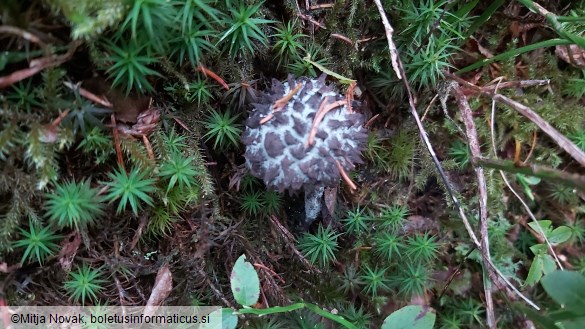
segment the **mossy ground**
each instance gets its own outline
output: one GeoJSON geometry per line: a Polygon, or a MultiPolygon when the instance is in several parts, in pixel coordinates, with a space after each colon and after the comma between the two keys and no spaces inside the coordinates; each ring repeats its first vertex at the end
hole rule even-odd
{"type": "MultiPolygon", "coordinates": [[[[0,297],[11,305],[83,303],[64,289],[70,271],[87,266],[98,270],[105,281],[86,304],[143,305],[148,299],[158,269],[167,263],[174,279],[166,305],[234,305],[229,293],[229,272],[238,256],[244,253],[258,268],[263,292],[261,301],[271,306],[306,300],[336,311],[363,328],[378,327],[389,313],[409,303],[429,305],[438,311],[437,328],[475,328],[486,324],[481,260],[468,235],[410,115],[405,90],[393,73],[385,34],[376,6],[369,0],[311,1],[234,1],[194,0],[175,2],[160,0],[134,1],[24,1],[9,0],[1,3],[0,88],[0,270],[0,297]],[[273,195],[244,168],[244,146],[235,137],[261,91],[268,89],[272,79],[284,80],[289,74],[317,77],[320,68],[302,59],[309,53],[311,61],[357,81],[358,110],[368,118],[369,137],[363,163],[349,175],[359,188],[353,193],[343,183],[325,192],[323,213],[306,231],[298,227],[303,215],[301,195],[273,195]],[[63,237],[58,248],[38,257],[24,257],[26,234],[33,227],[63,237]],[[305,233],[317,235],[325,245],[335,246],[332,258],[312,264],[302,255],[313,246],[305,233]],[[10,74],[26,72],[32,60],[42,58],[53,64],[26,79],[10,81],[10,74]],[[88,187],[60,195],[59,188],[75,182],[88,187]],[[83,200],[88,207],[74,207],[66,212],[67,202],[83,200]],[[111,102],[112,107],[90,98],[85,91],[111,102]],[[139,173],[125,182],[116,172],[139,173]],[[88,189],[99,195],[87,201],[88,189]],[[53,217],[72,223],[62,226],[53,217]],[[317,234],[325,228],[330,234],[317,234]]],[[[478,226],[477,184],[460,113],[451,98],[444,109],[433,97],[445,90],[443,70],[455,72],[488,57],[559,37],[544,19],[517,2],[491,7],[480,1],[386,1],[382,1],[395,30],[394,36],[426,130],[450,182],[473,226],[478,226]]],[[[546,46],[475,68],[460,76],[476,85],[485,85],[497,78],[507,80],[551,79],[546,86],[501,89],[501,93],[531,107],[544,119],[584,150],[585,122],[583,66],[567,59],[561,46],[546,46]]],[[[543,240],[529,225],[529,217],[496,170],[486,170],[493,263],[527,296],[542,305],[552,305],[538,284],[524,286],[535,254],[529,249],[543,240]]],[[[495,104],[495,150],[491,141],[491,99],[472,95],[469,99],[484,156],[542,165],[583,176],[585,170],[530,121],[505,105],[495,104]]],[[[572,238],[554,248],[564,267],[584,272],[585,211],[584,192],[552,181],[537,181],[506,174],[538,220],[551,219],[554,227],[570,227],[572,238]]],[[[243,321],[255,328],[332,328],[324,319],[299,313],[266,320],[249,317],[243,321]]],[[[524,319],[503,293],[494,293],[495,308],[500,328],[518,328],[524,319]]],[[[552,1],[541,4],[557,15],[583,17],[585,6],[582,2],[552,1]]],[[[583,24],[569,20],[562,28],[582,38],[583,24]]],[[[332,76],[327,81],[344,94],[348,88],[332,76]]]]}

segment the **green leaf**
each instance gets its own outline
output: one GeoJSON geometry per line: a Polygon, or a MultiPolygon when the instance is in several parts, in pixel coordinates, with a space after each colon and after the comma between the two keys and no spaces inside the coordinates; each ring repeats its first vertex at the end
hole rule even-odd
{"type": "Polygon", "coordinates": [[[325,73],[336,78],[343,84],[350,84],[356,82],[356,80],[350,79],[339,74],[333,71],[328,69],[324,66],[317,62],[312,60],[310,54],[306,54],[308,55],[303,58],[303,60],[311,64],[316,67],[324,73],[325,73]]]}
{"type": "Polygon", "coordinates": [[[547,236],[550,243],[554,245],[557,245],[562,243],[565,242],[571,238],[572,232],[571,228],[570,228],[566,226],[560,226],[552,231],[549,236],[547,236]]]}
{"type": "Polygon", "coordinates": [[[543,278],[541,283],[544,289],[553,300],[568,310],[580,315],[585,315],[585,277],[578,272],[566,271],[554,271],[543,278]]]}
{"type": "Polygon", "coordinates": [[[540,251],[536,254],[531,266],[524,286],[531,286],[540,281],[543,275],[553,272],[557,268],[554,260],[551,256],[546,253],[546,245],[541,244],[541,245],[532,246],[534,247],[539,246],[540,251]]]}
{"type": "Polygon", "coordinates": [[[541,229],[540,229],[541,227],[544,232],[544,234],[548,237],[551,230],[552,221],[548,220],[541,220],[537,222],[531,222],[527,224],[535,231],[540,234],[542,234],[541,229]],[[540,228],[539,229],[539,224],[540,224],[540,228]]]}
{"type": "Polygon", "coordinates": [[[308,309],[321,316],[330,320],[338,322],[346,328],[351,329],[357,329],[357,327],[339,315],[333,314],[328,311],[321,309],[319,306],[307,303],[305,303],[305,305],[308,309]]]}
{"type": "Polygon", "coordinates": [[[250,306],[256,304],[259,298],[260,288],[259,277],[252,264],[246,261],[245,255],[241,255],[236,262],[232,271],[230,279],[231,289],[235,299],[238,303],[244,306],[250,306]]]}
{"type": "Polygon", "coordinates": [[[564,327],[564,329],[580,329],[585,328],[585,317],[576,317],[576,318],[562,322],[562,324],[564,327]]]}
{"type": "Polygon", "coordinates": [[[540,325],[541,328],[546,329],[560,329],[551,318],[545,314],[541,314],[533,309],[521,303],[517,302],[512,304],[512,308],[526,315],[526,317],[540,325]]]}
{"type": "Polygon", "coordinates": [[[416,305],[409,305],[398,310],[389,315],[383,322],[382,329],[432,329],[434,325],[436,318],[435,310],[429,307],[425,307],[416,305]]]}
{"type": "Polygon", "coordinates": [[[541,179],[537,177],[531,176],[524,176],[524,179],[527,184],[532,185],[536,185],[540,183],[541,181],[541,179]]]}

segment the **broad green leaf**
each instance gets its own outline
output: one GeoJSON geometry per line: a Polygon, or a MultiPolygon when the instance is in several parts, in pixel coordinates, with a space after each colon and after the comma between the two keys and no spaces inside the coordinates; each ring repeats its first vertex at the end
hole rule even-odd
{"type": "Polygon", "coordinates": [[[547,236],[550,243],[554,245],[556,245],[560,244],[569,240],[572,234],[571,230],[569,227],[565,226],[560,226],[555,229],[547,236]]]}
{"type": "Polygon", "coordinates": [[[238,321],[237,315],[235,315],[233,310],[229,308],[224,308],[210,313],[210,319],[211,319],[210,323],[201,324],[200,329],[235,329],[237,325],[238,321]],[[218,320],[221,318],[221,321],[218,320]]]}
{"type": "Polygon", "coordinates": [[[557,269],[557,266],[555,261],[551,255],[546,254],[544,255],[543,256],[543,275],[546,275],[551,273],[557,269]]]}
{"type": "Polygon", "coordinates": [[[425,307],[416,305],[411,305],[402,308],[389,315],[383,322],[382,329],[432,329],[434,325],[436,318],[435,310],[429,307],[425,307]]]}
{"type": "Polygon", "coordinates": [[[580,315],[585,315],[585,277],[579,273],[570,271],[554,271],[543,278],[541,283],[544,289],[553,300],[568,310],[580,315]]]}
{"type": "Polygon", "coordinates": [[[247,262],[245,255],[241,255],[236,262],[232,271],[230,279],[232,293],[236,301],[243,306],[250,306],[256,304],[259,298],[260,288],[259,278],[257,273],[251,263],[247,262]]]}
{"type": "Polygon", "coordinates": [[[526,317],[533,321],[537,324],[540,325],[539,328],[548,329],[560,329],[551,318],[551,317],[546,314],[541,314],[541,312],[535,310],[519,302],[516,302],[512,304],[513,309],[522,313],[526,315],[526,317]]]}
{"type": "Polygon", "coordinates": [[[564,328],[565,329],[581,329],[585,328],[585,317],[575,317],[574,319],[563,321],[562,324],[564,328]]]}
{"type": "Polygon", "coordinates": [[[538,224],[540,224],[540,226],[544,232],[544,234],[548,237],[551,230],[552,221],[548,220],[541,220],[537,222],[539,223],[533,222],[528,223],[529,226],[536,232],[540,234],[542,234],[538,224]]]}
{"type": "Polygon", "coordinates": [[[541,254],[535,256],[532,263],[527,276],[524,286],[532,286],[538,282],[541,278],[543,273],[543,259],[541,254]]]}
{"type": "Polygon", "coordinates": [[[524,176],[524,179],[527,184],[532,185],[536,185],[540,183],[541,181],[542,180],[538,177],[530,176],[524,176]]]}
{"type": "Polygon", "coordinates": [[[534,255],[539,256],[537,255],[547,254],[548,250],[548,248],[546,244],[536,244],[532,246],[531,245],[530,249],[534,255]]]}
{"type": "Polygon", "coordinates": [[[533,201],[534,201],[534,196],[530,187],[530,185],[535,185],[539,183],[540,183],[540,178],[535,177],[531,176],[527,176],[522,174],[516,174],[516,176],[519,182],[523,187],[525,192],[529,198],[533,201]]]}

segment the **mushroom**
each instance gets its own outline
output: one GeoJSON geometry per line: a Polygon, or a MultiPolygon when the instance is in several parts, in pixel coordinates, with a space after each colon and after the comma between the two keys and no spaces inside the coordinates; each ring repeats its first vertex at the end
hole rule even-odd
{"type": "Polygon", "coordinates": [[[241,139],[246,146],[245,157],[247,167],[253,175],[263,180],[267,187],[282,192],[287,190],[291,193],[303,189],[305,198],[306,227],[315,220],[321,209],[321,200],[325,187],[336,186],[341,178],[351,182],[345,172],[353,169],[356,164],[362,163],[361,154],[367,139],[367,133],[363,126],[364,120],[362,115],[348,110],[345,97],[325,83],[326,74],[316,79],[301,77],[295,80],[291,75],[285,83],[273,79],[271,89],[261,94],[246,122],[246,129],[241,139]]]}

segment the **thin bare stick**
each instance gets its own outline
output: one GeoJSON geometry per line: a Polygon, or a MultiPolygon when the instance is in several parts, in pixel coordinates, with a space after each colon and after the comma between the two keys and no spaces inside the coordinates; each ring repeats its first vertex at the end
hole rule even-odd
{"type": "Polygon", "coordinates": [[[287,228],[284,227],[274,215],[269,217],[271,222],[281,233],[287,245],[305,266],[310,270],[315,273],[320,274],[321,272],[308,261],[298,250],[295,246],[295,241],[294,237],[287,228]]]}
{"type": "Polygon", "coordinates": [[[585,192],[585,176],[573,173],[569,173],[549,167],[534,164],[518,165],[512,161],[498,159],[478,158],[473,160],[476,161],[482,166],[489,168],[500,170],[511,173],[518,173],[539,178],[553,182],[559,183],[585,192]]]}
{"type": "Polygon", "coordinates": [[[399,60],[397,48],[393,40],[393,33],[394,31],[386,15],[383,7],[380,0],[374,0],[380,14],[385,31],[387,38],[391,60],[394,71],[398,79],[403,79],[401,68],[399,64],[399,60]]]}
{"type": "Polygon", "coordinates": [[[421,119],[421,122],[425,120],[425,118],[429,111],[432,106],[438,97],[440,95],[436,94],[429,103],[425,109],[425,110],[421,119]]]}
{"type": "MultiPolygon", "coordinates": [[[[483,95],[490,97],[494,100],[507,105],[534,123],[543,131],[548,135],[564,150],[583,166],[585,167],[585,153],[571,141],[566,137],[560,133],[546,121],[530,108],[505,96],[492,92],[493,88],[486,89],[483,87],[476,86],[460,78],[453,74],[445,72],[445,74],[450,78],[483,95]]],[[[547,80],[533,80],[536,82],[542,82],[547,80]]]]}
{"type": "Polygon", "coordinates": [[[24,39],[37,44],[42,48],[46,48],[46,44],[42,41],[41,42],[40,38],[33,34],[29,32],[18,27],[13,26],[3,25],[4,26],[0,26],[0,33],[3,33],[16,35],[21,37],[24,39]]]}
{"type": "Polygon", "coordinates": [[[75,84],[72,83],[64,80],[63,84],[67,87],[72,90],[78,90],[80,96],[82,96],[94,102],[107,108],[112,108],[113,104],[108,100],[104,97],[100,97],[81,87],[79,83],[75,84]]]}
{"type": "MultiPolygon", "coordinates": [[[[488,199],[486,182],[484,174],[483,168],[474,163],[474,169],[478,182],[478,186],[480,197],[479,201],[480,207],[480,233],[482,250],[485,255],[482,258],[486,272],[489,267],[489,262],[491,258],[490,251],[488,231],[487,199],[488,199]]],[[[477,130],[474,122],[472,113],[466,96],[459,88],[455,88],[453,91],[466,128],[466,133],[470,148],[471,155],[474,157],[481,157],[480,145],[477,134],[477,130]]],[[[487,319],[487,324],[489,328],[496,328],[496,324],[493,300],[491,289],[491,285],[488,281],[484,286],[484,290],[486,303],[487,319]]]]}
{"type": "Polygon", "coordinates": [[[337,39],[342,41],[354,47],[355,45],[352,40],[345,36],[337,33],[332,33],[330,36],[337,39]]]}
{"type": "Polygon", "coordinates": [[[328,4],[321,4],[309,6],[309,10],[325,9],[329,8],[333,8],[334,4],[335,3],[330,3],[328,4]]]}
{"type": "Polygon", "coordinates": [[[260,263],[254,263],[254,266],[264,269],[269,272],[280,281],[284,284],[287,282],[284,279],[271,269],[264,265],[260,263]]]}
{"type": "Polygon", "coordinates": [[[324,29],[326,29],[326,27],[322,24],[313,19],[313,17],[312,16],[300,13],[298,13],[297,16],[304,20],[306,20],[318,27],[324,29]]]}
{"type": "Polygon", "coordinates": [[[123,158],[120,141],[119,133],[117,127],[116,119],[114,113],[111,114],[111,119],[112,131],[115,147],[117,158],[118,165],[125,171],[126,171],[126,169],[124,163],[123,158]]]}
{"type": "Polygon", "coordinates": [[[536,146],[537,138],[537,133],[538,132],[534,131],[530,150],[527,156],[523,162],[522,163],[523,165],[527,164],[527,162],[531,157],[536,146]]]}

